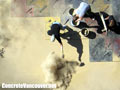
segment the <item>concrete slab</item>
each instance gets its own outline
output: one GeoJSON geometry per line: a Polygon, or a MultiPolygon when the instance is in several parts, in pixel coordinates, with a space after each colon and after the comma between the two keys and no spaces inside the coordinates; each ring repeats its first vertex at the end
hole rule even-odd
{"type": "Polygon", "coordinates": [[[49,10],[50,12],[49,7],[49,1],[47,0],[27,0],[27,7],[30,7],[28,8],[29,10],[32,6],[33,9],[34,17],[46,17],[50,15],[50,14],[49,10]]]}
{"type": "Polygon", "coordinates": [[[120,22],[120,12],[119,7],[120,9],[120,4],[119,0],[113,0],[111,1],[112,5],[113,14],[117,22],[120,22]]]}
{"type": "Polygon", "coordinates": [[[107,4],[111,4],[111,0],[104,0],[104,3],[107,4]]]}
{"type": "Polygon", "coordinates": [[[90,40],[89,49],[90,47],[90,61],[100,62],[101,61],[112,61],[112,51],[109,50],[109,51],[105,49],[105,42],[104,38],[97,38],[93,40],[90,40]]]}
{"type": "Polygon", "coordinates": [[[13,0],[12,4],[11,5],[11,16],[24,17],[26,16],[26,11],[27,7],[26,6],[26,0],[13,0]]]}
{"type": "Polygon", "coordinates": [[[112,13],[111,7],[110,3],[105,3],[105,1],[103,0],[88,0],[88,1],[91,5],[92,11],[95,12],[104,11],[110,14],[112,13]]]}

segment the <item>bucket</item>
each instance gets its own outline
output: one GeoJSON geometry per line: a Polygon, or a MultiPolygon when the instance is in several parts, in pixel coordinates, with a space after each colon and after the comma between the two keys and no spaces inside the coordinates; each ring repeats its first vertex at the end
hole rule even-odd
{"type": "Polygon", "coordinates": [[[82,29],[81,33],[86,37],[89,35],[89,30],[87,29],[82,29]]]}

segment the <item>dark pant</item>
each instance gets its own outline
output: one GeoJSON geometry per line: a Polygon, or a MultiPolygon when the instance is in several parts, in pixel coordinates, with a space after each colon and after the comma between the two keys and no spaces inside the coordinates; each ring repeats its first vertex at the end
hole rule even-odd
{"type": "Polygon", "coordinates": [[[84,17],[88,17],[93,18],[95,17],[95,15],[91,10],[91,8],[89,8],[85,14],[84,17]]]}

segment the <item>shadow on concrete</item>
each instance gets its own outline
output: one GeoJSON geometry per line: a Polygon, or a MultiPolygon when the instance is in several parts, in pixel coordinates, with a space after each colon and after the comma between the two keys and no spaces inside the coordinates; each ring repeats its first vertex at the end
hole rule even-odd
{"type": "Polygon", "coordinates": [[[96,33],[91,31],[89,31],[89,34],[85,37],[88,37],[90,39],[95,39],[96,37],[96,33]]]}
{"type": "Polygon", "coordinates": [[[86,37],[90,39],[95,39],[96,37],[96,33],[92,31],[89,31],[88,35],[85,36],[84,33],[85,35],[85,30],[87,29],[82,29],[81,33],[86,37]]]}
{"type": "MultiPolygon", "coordinates": [[[[61,35],[62,38],[67,40],[69,44],[77,49],[77,52],[79,55],[78,59],[81,63],[81,58],[83,51],[83,45],[81,39],[81,37],[77,31],[73,31],[73,29],[71,29],[71,28],[67,26],[66,28],[68,31],[69,32],[65,32],[65,33],[61,35]]],[[[84,64],[81,64],[82,67],[84,64]]]]}
{"type": "MultiPolygon", "coordinates": [[[[99,30],[100,29],[101,30],[99,26],[89,26],[84,22],[79,22],[81,23],[77,26],[76,27],[83,30],[80,32],[84,35],[84,30],[87,28],[97,28],[99,30]]],[[[96,33],[92,31],[89,31],[89,34],[86,36],[84,36],[88,38],[91,39],[95,39],[96,37],[96,33]]]]}
{"type": "Polygon", "coordinates": [[[76,27],[81,29],[88,28],[98,28],[98,26],[89,26],[84,22],[79,22],[81,23],[77,26],[76,27]]]}

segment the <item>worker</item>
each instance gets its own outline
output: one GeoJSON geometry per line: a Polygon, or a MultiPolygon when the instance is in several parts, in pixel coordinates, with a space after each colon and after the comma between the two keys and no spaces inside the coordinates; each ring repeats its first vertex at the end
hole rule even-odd
{"type": "Polygon", "coordinates": [[[51,30],[48,31],[48,35],[52,36],[51,37],[51,42],[54,42],[55,40],[56,38],[59,43],[61,47],[62,57],[64,57],[63,46],[60,36],[60,30],[64,30],[66,27],[66,25],[63,25],[58,22],[54,21],[56,22],[53,22],[51,26],[51,30]]]}

